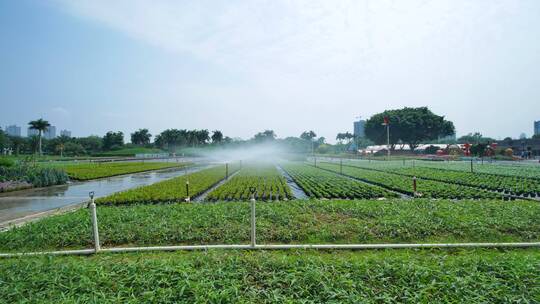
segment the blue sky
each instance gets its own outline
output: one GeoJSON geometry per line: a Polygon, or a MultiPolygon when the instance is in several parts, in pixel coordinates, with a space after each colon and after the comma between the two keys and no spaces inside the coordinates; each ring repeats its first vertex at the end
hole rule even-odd
{"type": "Polygon", "coordinates": [[[540,1],[415,1],[316,1],[159,1],[121,0],[39,1],[0,1],[0,125],[16,124],[24,126],[30,120],[43,116],[60,129],[71,129],[74,136],[102,135],[109,130],[120,130],[127,134],[138,128],[149,128],[154,135],[167,128],[202,128],[223,130],[228,136],[247,138],[264,129],[274,129],[280,137],[296,135],[309,128],[331,140],[336,133],[352,129],[352,121],[359,115],[366,117],[386,109],[408,106],[425,106],[455,122],[459,134],[477,131],[492,137],[518,136],[522,131],[531,136],[533,120],[540,120],[540,1]]]}

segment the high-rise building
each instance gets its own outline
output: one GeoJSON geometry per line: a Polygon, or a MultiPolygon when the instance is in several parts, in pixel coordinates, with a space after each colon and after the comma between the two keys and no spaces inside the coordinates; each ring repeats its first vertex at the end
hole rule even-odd
{"type": "Polygon", "coordinates": [[[27,132],[27,136],[30,137],[34,136],[38,136],[39,132],[38,130],[30,128],[31,127],[28,127],[27,132]]]}
{"type": "Polygon", "coordinates": [[[540,121],[535,121],[534,124],[534,135],[540,135],[540,121]]]}
{"type": "Polygon", "coordinates": [[[43,135],[45,139],[52,139],[56,137],[56,127],[54,126],[50,126],[44,131],[43,135]]]}
{"type": "Polygon", "coordinates": [[[67,130],[61,130],[60,132],[60,136],[71,137],[71,131],[67,130]]]}
{"type": "Polygon", "coordinates": [[[354,134],[355,138],[361,138],[365,137],[365,125],[366,121],[364,120],[358,120],[360,121],[356,121],[353,123],[354,129],[354,134]]]}
{"type": "Polygon", "coordinates": [[[9,135],[11,136],[15,136],[20,137],[21,135],[21,127],[14,125],[10,125],[5,128],[5,132],[9,135]]]}

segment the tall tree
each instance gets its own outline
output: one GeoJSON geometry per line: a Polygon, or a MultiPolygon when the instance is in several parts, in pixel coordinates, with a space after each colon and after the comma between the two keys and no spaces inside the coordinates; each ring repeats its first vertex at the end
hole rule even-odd
{"type": "Polygon", "coordinates": [[[70,137],[63,135],[53,139],[48,142],[48,151],[53,151],[51,152],[59,153],[62,158],[65,149],[65,145],[72,140],[70,137]]]}
{"type": "Polygon", "coordinates": [[[347,131],[347,132],[344,133],[343,136],[345,140],[347,140],[348,143],[350,144],[350,143],[354,137],[354,135],[347,131]]]}
{"type": "Polygon", "coordinates": [[[311,130],[310,131],[306,131],[301,134],[300,137],[301,138],[308,141],[313,141],[313,139],[317,136],[315,132],[311,130]]]}
{"type": "Polygon", "coordinates": [[[224,137],[222,132],[218,130],[214,130],[212,135],[211,137],[212,143],[216,144],[220,144],[223,140],[224,137]]]}
{"type": "Polygon", "coordinates": [[[145,129],[140,129],[131,134],[131,142],[136,145],[146,145],[150,143],[150,138],[151,140],[152,135],[150,134],[148,129],[144,128],[145,129]]]}
{"type": "Polygon", "coordinates": [[[18,136],[9,136],[12,148],[13,149],[15,154],[18,155],[20,154],[21,150],[24,150],[24,147],[27,141],[24,137],[18,136]]]}
{"type": "Polygon", "coordinates": [[[40,119],[32,121],[29,122],[30,129],[36,130],[38,131],[38,135],[39,145],[38,144],[39,150],[39,154],[42,155],[42,136],[43,132],[47,130],[50,126],[49,122],[40,118],[40,119]]]}
{"type": "Polygon", "coordinates": [[[275,140],[276,136],[275,132],[272,130],[265,130],[265,131],[257,133],[254,137],[254,141],[258,142],[271,141],[275,140]]]}
{"type": "Polygon", "coordinates": [[[103,138],[103,149],[106,150],[110,150],[114,148],[120,147],[124,145],[124,137],[123,132],[120,131],[116,132],[110,131],[106,133],[106,134],[103,138]]]}
{"type": "Polygon", "coordinates": [[[203,145],[207,143],[210,139],[210,134],[208,130],[206,129],[202,129],[204,130],[197,130],[195,131],[196,145],[203,145]]]}
{"type": "Polygon", "coordinates": [[[342,144],[343,140],[347,139],[346,138],[345,133],[338,133],[336,136],[336,140],[340,143],[338,144],[342,144]]]}
{"type": "Polygon", "coordinates": [[[430,111],[427,107],[411,108],[406,108],[395,110],[388,110],[374,115],[366,121],[365,130],[367,138],[380,145],[387,143],[387,137],[386,128],[383,124],[385,116],[388,118],[390,127],[390,148],[393,149],[397,143],[402,142],[409,145],[410,149],[413,150],[423,141],[435,140],[442,137],[454,134],[455,130],[452,122],[445,120],[444,116],[439,116],[430,111]]]}
{"type": "Polygon", "coordinates": [[[103,147],[103,140],[102,138],[98,136],[92,135],[92,136],[77,138],[73,141],[76,143],[82,146],[85,151],[89,153],[95,153],[101,151],[103,147]]]}
{"type": "Polygon", "coordinates": [[[2,130],[0,128],[0,153],[2,153],[4,149],[9,149],[11,145],[10,140],[10,139],[6,133],[2,130]]]}

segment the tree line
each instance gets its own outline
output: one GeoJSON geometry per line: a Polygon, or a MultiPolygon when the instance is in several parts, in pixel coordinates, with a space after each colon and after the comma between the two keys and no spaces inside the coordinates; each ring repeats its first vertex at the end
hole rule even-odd
{"type": "Polygon", "coordinates": [[[14,154],[29,153],[38,153],[76,155],[93,154],[133,147],[157,148],[165,151],[174,152],[178,149],[189,147],[222,146],[235,146],[253,143],[273,142],[278,143],[298,152],[314,152],[318,153],[351,151],[371,145],[386,145],[389,138],[390,148],[394,150],[397,145],[408,145],[412,152],[421,144],[428,142],[486,144],[494,141],[494,139],[482,136],[479,132],[465,135],[457,139],[444,139],[449,135],[455,135],[455,125],[443,116],[435,114],[426,107],[411,108],[407,107],[401,109],[389,110],[371,116],[365,123],[365,136],[357,137],[349,132],[341,132],[336,135],[337,144],[333,145],[327,144],[325,137],[320,137],[312,130],[303,131],[298,137],[287,137],[279,140],[274,130],[266,130],[256,133],[250,140],[234,139],[224,135],[222,131],[217,130],[211,131],[207,129],[194,130],[182,129],[167,129],[154,136],[145,128],[139,129],[130,134],[131,143],[125,143],[123,131],[109,131],[103,136],[92,136],[75,138],[62,136],[48,140],[42,138],[44,133],[50,125],[46,120],[40,118],[29,122],[30,128],[38,131],[36,136],[26,138],[9,136],[0,130],[0,152],[9,147],[14,154]],[[385,121],[389,124],[390,131],[388,136],[385,121]]]}

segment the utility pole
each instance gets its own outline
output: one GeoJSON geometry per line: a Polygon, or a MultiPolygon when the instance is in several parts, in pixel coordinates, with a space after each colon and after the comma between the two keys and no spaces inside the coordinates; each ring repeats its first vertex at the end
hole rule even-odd
{"type": "Polygon", "coordinates": [[[390,133],[389,129],[390,125],[389,117],[385,116],[384,119],[384,121],[382,125],[386,126],[387,136],[387,152],[388,160],[389,160],[391,152],[390,151],[390,133]]]}
{"type": "Polygon", "coordinates": [[[389,122],[387,125],[387,150],[388,158],[390,158],[390,153],[391,155],[390,148],[390,139],[389,126],[389,122]]]}

